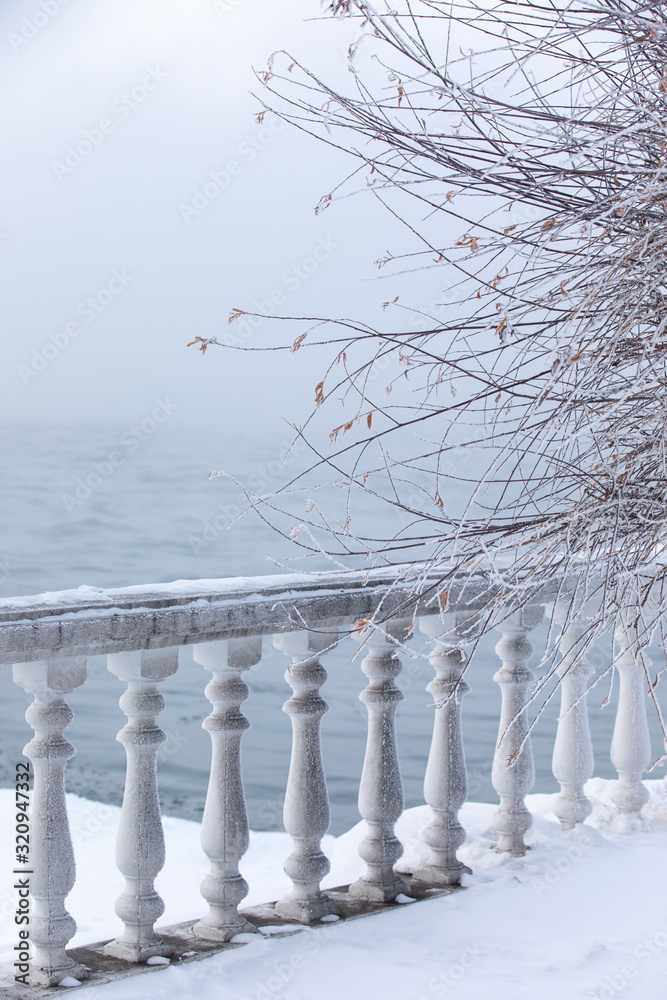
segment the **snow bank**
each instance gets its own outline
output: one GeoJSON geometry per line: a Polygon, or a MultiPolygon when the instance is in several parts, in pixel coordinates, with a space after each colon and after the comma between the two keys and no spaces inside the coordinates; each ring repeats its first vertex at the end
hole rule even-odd
{"type": "MultiPolygon", "coordinates": [[[[83,1000],[127,1000],[197,994],[200,1000],[225,996],[226,1000],[340,1000],[341,990],[349,1000],[379,995],[385,1000],[432,1000],[445,996],[463,1000],[572,1000],[591,997],[663,1000],[667,975],[667,795],[661,781],[646,782],[651,797],[639,818],[621,817],[609,799],[612,782],[594,778],[586,787],[595,809],[586,824],[571,832],[562,832],[552,813],[553,794],[527,797],[536,821],[527,838],[532,850],[522,859],[493,853],[492,804],[466,803],[461,817],[469,836],[459,855],[475,872],[463,879],[469,891],[342,924],[331,923],[288,938],[250,937],[246,947],[182,967],[78,991],[83,1000]]],[[[68,795],[79,879],[66,904],[79,925],[75,946],[113,936],[120,928],[112,906],[123,885],[111,859],[119,809],[68,795]]],[[[199,825],[182,819],[166,818],[167,863],[157,882],[166,903],[165,924],[191,919],[203,912],[198,886],[208,864],[198,844],[199,825]]],[[[249,904],[279,897],[289,887],[281,865],[291,843],[284,833],[253,833],[242,871],[250,885],[249,904]]],[[[339,838],[326,837],[324,847],[333,863],[327,885],[345,884],[363,871],[355,849],[363,833],[362,823],[339,838]]],[[[0,852],[5,859],[0,886],[0,961],[8,961],[14,941],[13,909],[15,902],[10,872],[11,829],[9,823],[0,832],[0,852]]],[[[406,811],[397,828],[406,849],[400,866],[409,871],[426,852],[417,835],[429,817],[426,806],[406,811]]],[[[9,817],[12,792],[0,789],[0,805],[9,817]]]]}

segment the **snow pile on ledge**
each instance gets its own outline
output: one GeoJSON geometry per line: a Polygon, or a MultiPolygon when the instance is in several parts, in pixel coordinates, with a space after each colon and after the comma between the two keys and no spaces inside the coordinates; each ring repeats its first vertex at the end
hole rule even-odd
{"type": "MultiPolygon", "coordinates": [[[[527,838],[532,850],[519,859],[493,853],[492,804],[466,803],[460,816],[469,836],[459,855],[475,872],[463,880],[468,892],[398,908],[386,913],[343,924],[330,923],[287,938],[249,937],[246,947],[182,967],[77,992],[83,1000],[134,1000],[196,994],[199,1000],[340,1000],[342,994],[350,1000],[379,996],[384,1000],[537,1000],[577,1000],[591,997],[664,1000],[667,966],[667,795],[661,781],[646,781],[651,797],[640,818],[620,816],[609,799],[612,782],[594,778],[586,787],[595,809],[585,826],[563,833],[551,812],[554,795],[531,795],[527,801],[536,821],[527,838]]],[[[77,857],[78,881],[66,904],[79,925],[75,946],[115,936],[121,924],[113,914],[113,902],[123,885],[112,861],[119,809],[68,795],[72,832],[77,857]]],[[[198,885],[208,866],[198,842],[199,825],[180,819],[166,818],[167,863],[157,882],[166,903],[165,924],[191,919],[203,912],[198,885]]],[[[277,898],[289,888],[281,866],[291,844],[285,833],[254,833],[242,868],[250,887],[249,904],[277,898]]],[[[5,859],[0,876],[0,961],[10,961],[14,938],[10,821],[0,831],[0,855],[5,859]]],[[[324,846],[333,863],[327,885],[346,884],[363,871],[355,849],[364,831],[361,823],[340,838],[326,837],[324,846]]],[[[408,871],[426,852],[417,835],[429,818],[426,806],[406,811],[397,828],[406,849],[401,865],[408,871]]],[[[12,792],[0,789],[0,808],[10,818],[12,792]]]]}
{"type": "Polygon", "coordinates": [[[333,571],[327,570],[311,572],[229,577],[214,579],[188,579],[159,584],[155,583],[105,589],[88,584],[62,591],[49,591],[34,595],[0,598],[0,612],[27,610],[52,607],[72,608],[105,605],[106,611],[116,604],[134,603],[138,609],[143,599],[196,603],[199,598],[225,600],[262,595],[277,597],[299,591],[327,594],[333,591],[344,592],[352,588],[386,586],[393,582],[399,585],[409,570],[412,578],[419,567],[412,564],[397,564],[391,568],[333,571]]]}

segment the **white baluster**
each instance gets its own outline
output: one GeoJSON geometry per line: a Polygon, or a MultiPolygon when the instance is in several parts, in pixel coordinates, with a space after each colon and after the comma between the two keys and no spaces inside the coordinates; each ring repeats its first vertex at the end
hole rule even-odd
{"type": "Polygon", "coordinates": [[[368,737],[359,793],[359,810],[369,829],[359,847],[359,854],[367,864],[366,873],[349,887],[349,894],[372,902],[390,902],[405,889],[405,884],[393,870],[393,866],[403,853],[402,845],[395,835],[394,827],[403,810],[403,795],[395,732],[395,713],[398,702],[404,697],[393,682],[402,669],[392,637],[404,639],[406,622],[394,621],[379,628],[373,627],[354,633],[353,638],[369,649],[361,665],[370,682],[359,698],[366,704],[368,715],[368,737]]]}
{"type": "Polygon", "coordinates": [[[645,650],[641,649],[636,623],[630,620],[632,616],[627,613],[626,621],[621,621],[614,634],[620,653],[615,663],[620,680],[619,700],[611,747],[611,759],[619,775],[619,780],[611,794],[612,799],[621,812],[627,813],[638,812],[649,798],[649,793],[643,783],[642,778],[651,758],[645,698],[647,693],[647,675],[651,662],[645,650]]]}
{"type": "Polygon", "coordinates": [[[337,633],[300,631],[274,635],[273,642],[275,647],[293,659],[284,677],[294,692],[282,709],[290,715],[293,731],[292,748],[283,815],[285,829],[293,839],[293,850],[286,860],[284,870],[293,882],[293,890],[276,904],[275,911],[282,918],[311,922],[336,911],[335,903],[320,889],[320,882],[330,869],[329,861],[321,850],[321,840],[329,828],[330,818],[329,802],[320,746],[320,721],[328,707],[319,690],[328,677],[319,660],[319,655],[337,639],[337,633]]]}
{"type": "Polygon", "coordinates": [[[31,804],[30,874],[26,874],[33,902],[30,926],[30,939],[34,947],[34,956],[30,964],[30,980],[37,985],[54,986],[67,976],[81,979],[87,977],[87,971],[68,956],[65,947],[76,931],[76,923],[65,908],[64,901],[75,883],[75,864],[65,799],[64,774],[67,761],[76,753],[62,733],[72,720],[73,713],[62,697],[86,681],[86,660],[84,656],[16,664],[13,669],[13,681],[35,697],[26,714],[26,719],[36,734],[23,750],[33,765],[34,782],[31,804]]]}
{"type": "Polygon", "coordinates": [[[127,684],[127,691],[121,696],[119,704],[129,721],[116,737],[125,747],[127,759],[126,781],[116,845],[116,863],[126,882],[125,889],[116,902],[115,911],[125,925],[124,933],[106,946],[105,953],[127,961],[141,962],[155,955],[167,955],[171,950],[154,934],[153,925],[164,911],[164,903],[154,888],[154,880],[164,865],[165,850],[157,782],[157,750],[166,737],[155,721],[164,706],[164,700],[157,690],[156,684],[175,672],[178,665],[178,648],[161,649],[112,654],[108,655],[108,669],[127,684]]]}
{"type": "Polygon", "coordinates": [[[209,731],[212,745],[211,769],[201,831],[202,848],[210,860],[210,872],[201,884],[202,895],[209,904],[209,914],[193,927],[196,936],[213,941],[227,941],[241,931],[256,931],[256,927],[238,913],[238,906],[248,893],[248,885],[239,872],[239,862],[247,850],[249,841],[248,823],[241,771],[240,751],[242,735],[250,724],[239,709],[249,692],[240,674],[260,661],[262,652],[261,636],[210,642],[194,645],[194,659],[212,673],[213,677],[206,687],[205,693],[214,710],[203,722],[203,727],[209,731]]]}
{"type": "Polygon", "coordinates": [[[503,637],[496,646],[496,651],[502,660],[502,667],[493,677],[500,686],[502,701],[499,735],[493,762],[492,783],[500,798],[500,807],[494,816],[494,824],[499,836],[497,851],[506,851],[518,856],[525,853],[524,835],[532,823],[532,817],[525,804],[525,795],[531,790],[535,777],[531,741],[526,736],[528,729],[525,709],[528,693],[534,681],[534,674],[526,667],[534,648],[525,633],[537,626],[543,618],[543,608],[531,606],[513,614],[497,626],[503,637]]]}
{"type": "Polygon", "coordinates": [[[585,655],[581,652],[585,635],[590,626],[585,619],[567,620],[571,607],[570,602],[560,602],[547,608],[556,623],[565,626],[559,638],[559,651],[562,657],[556,670],[560,678],[561,699],[560,714],[553,755],[553,773],[561,788],[554,807],[554,812],[564,829],[573,829],[577,824],[582,823],[592,810],[592,805],[584,793],[584,784],[594,774],[594,757],[589,725],[586,690],[593,671],[585,655]]]}
{"type": "Polygon", "coordinates": [[[466,655],[462,648],[474,623],[469,614],[450,612],[441,616],[436,615],[420,618],[420,630],[435,641],[435,647],[429,658],[437,676],[426,687],[436,701],[432,741],[425,775],[424,796],[432,811],[431,821],[421,834],[422,838],[432,849],[430,860],[413,873],[417,879],[437,885],[459,884],[462,873],[471,871],[457,859],[456,852],[465,839],[465,832],[458,819],[459,810],[467,798],[467,776],[461,725],[461,702],[470,687],[462,678],[466,663],[466,655]]]}

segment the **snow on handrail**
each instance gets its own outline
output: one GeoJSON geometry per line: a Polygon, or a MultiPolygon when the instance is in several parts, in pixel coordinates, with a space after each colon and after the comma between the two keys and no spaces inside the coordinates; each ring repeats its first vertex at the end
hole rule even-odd
{"type": "MultiPolygon", "coordinates": [[[[524,802],[535,778],[526,708],[536,679],[528,664],[534,650],[528,636],[546,617],[562,628],[560,664],[562,707],[554,756],[554,774],[562,787],[555,812],[565,829],[583,822],[591,808],[582,788],[594,770],[585,694],[593,668],[575,651],[582,629],[572,617],[563,578],[522,606],[505,606],[492,622],[485,612],[501,592],[497,574],[453,572],[414,577],[403,566],[367,572],[287,575],[195,581],[107,590],[91,588],[0,601],[0,663],[13,663],[13,680],[34,697],[25,717],[35,734],[24,750],[33,765],[30,871],[32,957],[24,981],[44,992],[89,974],[93,983],[115,978],[154,957],[221,948],[240,931],[256,929],[262,922],[303,923],[376,911],[404,893],[419,899],[457,887],[465,868],[456,854],[465,837],[457,815],[468,794],[461,714],[469,655],[481,633],[491,627],[500,631],[498,682],[502,705],[491,781],[499,796],[496,849],[521,857],[532,818],[524,802]],[[128,722],[118,735],[128,758],[115,860],[127,883],[115,906],[125,928],[119,938],[81,953],[66,951],[76,927],[64,904],[76,878],[65,796],[65,767],[75,751],[63,734],[73,717],[66,696],[86,680],[87,655],[106,653],[108,669],[126,686],[119,702],[128,722]],[[157,752],[165,736],[156,720],[165,704],[157,686],[178,669],[178,648],[192,643],[194,659],[213,676],[204,690],[213,710],[202,723],[212,739],[210,777],[202,824],[202,845],[211,865],[200,888],[207,910],[177,932],[154,929],[165,907],[153,884],[164,863],[164,841],[157,780],[157,752]],[[262,636],[273,636],[273,645],[289,658],[285,678],[292,692],[284,707],[292,722],[292,749],[283,820],[294,846],[284,865],[293,887],[283,899],[254,911],[239,909],[249,889],[237,867],[249,844],[240,754],[242,735],[249,724],[240,708],[250,692],[241,675],[262,658],[262,636]],[[350,886],[324,892],[320,885],[330,866],[320,846],[329,824],[329,802],[320,746],[320,719],[328,707],[321,692],[328,675],[321,661],[336,644],[351,637],[361,644],[366,685],[360,696],[368,711],[367,748],[359,783],[359,811],[368,831],[359,848],[366,873],[350,886]],[[393,717],[402,695],[395,682],[401,670],[400,649],[418,633],[428,636],[434,677],[428,686],[433,732],[423,791],[433,817],[422,835],[431,857],[410,876],[393,869],[403,850],[394,830],[404,804],[393,717]]],[[[638,659],[636,635],[617,632],[621,683],[612,757],[621,777],[614,799],[621,811],[638,812],[646,795],[641,779],[650,759],[642,681],[647,661],[638,659]]]]}
{"type": "Polygon", "coordinates": [[[438,605],[438,582],[446,579],[447,605],[477,610],[489,604],[499,587],[483,571],[450,573],[447,569],[415,581],[414,574],[408,577],[404,566],[381,570],[245,577],[216,580],[178,581],[170,584],[139,586],[103,590],[86,586],[73,590],[0,600],[0,663],[36,660],[49,656],[85,655],[158,648],[247,635],[296,630],[326,619],[344,618],[352,621],[377,614],[380,620],[402,611],[408,616],[431,613],[438,605]]]}

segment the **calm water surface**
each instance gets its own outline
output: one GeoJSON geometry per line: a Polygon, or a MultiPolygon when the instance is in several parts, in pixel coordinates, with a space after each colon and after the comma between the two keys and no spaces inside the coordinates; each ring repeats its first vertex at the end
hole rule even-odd
{"type": "MultiPolygon", "coordinates": [[[[175,426],[172,420],[141,439],[128,428],[5,429],[0,446],[3,486],[0,496],[0,596],[13,596],[90,585],[102,587],[278,572],[303,569],[286,543],[257,518],[243,518],[226,530],[238,507],[238,487],[224,478],[208,479],[209,471],[223,467],[263,491],[294,473],[304,456],[295,456],[281,472],[280,459],[289,436],[261,444],[241,439],[175,426]]],[[[257,829],[279,829],[290,748],[290,719],[280,710],[290,692],[283,675],[288,660],[265,640],[263,661],[246,674],[251,693],[243,709],[252,724],[242,743],[250,825],[257,829]]],[[[160,794],[165,813],[195,819],[202,817],[211,741],[200,723],[211,707],[202,693],[210,675],[193,661],[190,647],[181,649],[179,671],[160,686],[167,705],[159,720],[168,737],[160,756],[160,794]]],[[[78,753],[68,766],[68,789],[96,800],[121,802],[125,752],[115,737],[125,720],[117,704],[123,685],[105,669],[105,657],[90,657],[88,682],[67,699],[76,715],[66,734],[78,753]]],[[[365,683],[355,643],[347,639],[323,661],[330,676],[323,692],[331,708],[323,720],[323,749],[332,807],[332,832],[340,833],[358,820],[356,798],[364,751],[366,710],[357,697],[365,683]]],[[[499,692],[491,677],[500,664],[493,650],[495,637],[484,638],[470,667],[463,713],[471,798],[495,802],[489,775],[498,726],[499,692]]],[[[398,710],[397,726],[407,807],[423,802],[422,783],[432,724],[431,698],[424,689],[433,673],[423,655],[405,661],[398,683],[405,697],[398,710]]],[[[9,785],[13,767],[31,733],[22,717],[30,698],[12,684],[10,667],[1,667],[0,785],[9,785]]],[[[615,697],[604,711],[598,707],[608,691],[604,679],[590,696],[597,775],[614,777],[609,755],[615,697]]],[[[557,790],[549,769],[558,708],[554,698],[537,724],[533,743],[539,792],[557,790]]],[[[397,515],[382,511],[373,516],[386,519],[387,534],[401,528],[397,515]]],[[[661,753],[657,725],[651,714],[655,757],[661,753]]],[[[533,643],[540,650],[545,630],[534,631],[533,643]]],[[[428,651],[425,639],[413,647],[418,655],[428,651]]],[[[326,568],[323,560],[305,567],[326,568]]]]}

